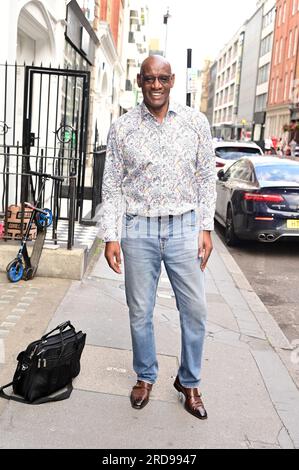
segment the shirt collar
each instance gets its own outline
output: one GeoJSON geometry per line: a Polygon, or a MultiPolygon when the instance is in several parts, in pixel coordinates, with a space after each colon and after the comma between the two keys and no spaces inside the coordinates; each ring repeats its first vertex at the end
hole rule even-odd
{"type": "MultiPolygon", "coordinates": [[[[167,112],[167,116],[169,113],[173,113],[177,114],[178,112],[177,106],[175,102],[170,98],[169,103],[168,111],[167,112]]],[[[140,103],[141,115],[142,119],[147,115],[153,116],[152,115],[145,104],[143,100],[141,104],[140,103]]]]}

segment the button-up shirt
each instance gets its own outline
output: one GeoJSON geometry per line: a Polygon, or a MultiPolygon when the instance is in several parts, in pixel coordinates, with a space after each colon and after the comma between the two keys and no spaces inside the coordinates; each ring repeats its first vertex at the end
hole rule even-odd
{"type": "Polygon", "coordinates": [[[103,241],[118,241],[120,237],[121,217],[124,212],[149,217],[182,214],[190,210],[198,208],[200,220],[200,230],[213,230],[216,195],[216,176],[215,159],[209,125],[206,117],[201,113],[193,109],[170,101],[168,111],[162,123],[153,116],[143,102],[132,110],[118,118],[111,126],[108,139],[102,190],[101,225],[103,241]]]}

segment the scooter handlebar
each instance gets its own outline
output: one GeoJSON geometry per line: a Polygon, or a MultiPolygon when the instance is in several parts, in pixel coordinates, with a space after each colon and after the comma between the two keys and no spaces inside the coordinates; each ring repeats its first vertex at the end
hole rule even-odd
{"type": "Polygon", "coordinates": [[[50,174],[42,173],[37,172],[33,171],[30,170],[29,173],[31,175],[43,177],[48,178],[59,181],[63,182],[64,181],[64,177],[60,176],[54,176],[50,174]]]}
{"type": "Polygon", "coordinates": [[[48,215],[48,212],[35,206],[28,202],[24,202],[25,207],[27,207],[31,209],[37,211],[35,212],[39,212],[45,215],[48,215]]]}

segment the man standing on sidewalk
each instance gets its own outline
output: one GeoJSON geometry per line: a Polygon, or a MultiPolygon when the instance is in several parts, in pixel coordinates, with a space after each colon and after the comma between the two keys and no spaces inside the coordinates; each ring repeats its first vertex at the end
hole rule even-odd
{"type": "Polygon", "coordinates": [[[169,97],[175,78],[169,63],[162,56],[150,56],[143,62],[137,81],[142,90],[144,100],[140,105],[118,119],[111,127],[108,140],[103,186],[102,228],[103,238],[106,243],[105,256],[109,265],[116,273],[120,273],[121,256],[120,243],[124,257],[126,298],[129,310],[133,352],[133,365],[138,380],[132,390],[130,398],[133,408],[141,409],[148,403],[150,392],[157,378],[158,370],[153,327],[153,313],[161,267],[163,261],[175,295],[181,326],[181,361],[174,387],[185,395],[185,409],[200,420],[208,417],[198,389],[201,373],[201,365],[206,319],[206,305],[203,273],[212,250],[211,231],[214,227],[213,222],[216,196],[215,185],[215,162],[208,122],[205,116],[199,112],[171,101],[169,97]]]}

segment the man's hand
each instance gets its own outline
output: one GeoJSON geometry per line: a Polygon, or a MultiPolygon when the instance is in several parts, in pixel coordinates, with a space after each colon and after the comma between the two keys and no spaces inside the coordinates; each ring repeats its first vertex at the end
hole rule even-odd
{"type": "Polygon", "coordinates": [[[205,231],[205,230],[200,232],[199,237],[199,244],[198,257],[201,257],[202,259],[200,267],[203,272],[206,267],[207,263],[211,253],[213,249],[213,246],[210,231],[205,231]]]}
{"type": "Polygon", "coordinates": [[[112,241],[110,242],[106,242],[105,251],[105,257],[107,261],[110,268],[114,271],[119,274],[121,274],[120,263],[121,265],[121,256],[120,243],[116,241],[112,241]]]}

